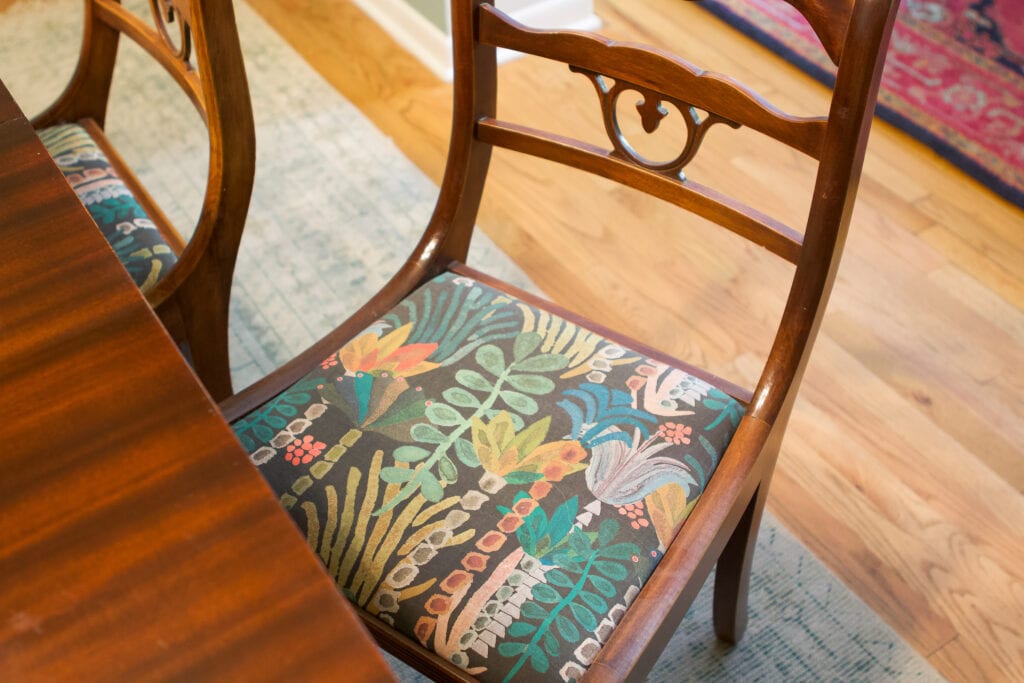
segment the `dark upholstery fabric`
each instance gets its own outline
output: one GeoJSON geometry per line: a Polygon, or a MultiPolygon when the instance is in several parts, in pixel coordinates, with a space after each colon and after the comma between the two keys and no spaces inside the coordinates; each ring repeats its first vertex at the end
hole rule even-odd
{"type": "Polygon", "coordinates": [[[77,124],[63,124],[37,131],[49,152],[137,285],[145,291],[154,285],[176,261],[176,256],[125,184],[117,175],[106,157],[85,129],[77,124]]]}
{"type": "Polygon", "coordinates": [[[743,406],[698,378],[639,354],[476,281],[448,273],[428,283],[292,387],[232,426],[348,599],[483,680],[573,680],[582,675],[641,588],[707,484],[743,413],[743,406]]]}

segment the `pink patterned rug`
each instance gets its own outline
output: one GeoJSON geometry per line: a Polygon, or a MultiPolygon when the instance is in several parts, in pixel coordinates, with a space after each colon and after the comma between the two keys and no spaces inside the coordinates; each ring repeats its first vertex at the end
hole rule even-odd
{"type": "MultiPolygon", "coordinates": [[[[903,0],[889,51],[879,99],[879,116],[913,135],[1008,200],[1024,208],[1024,0],[903,0]]],[[[699,4],[826,83],[832,83],[835,70],[808,24],[791,6],[779,0],[707,0],[699,4]]]]}

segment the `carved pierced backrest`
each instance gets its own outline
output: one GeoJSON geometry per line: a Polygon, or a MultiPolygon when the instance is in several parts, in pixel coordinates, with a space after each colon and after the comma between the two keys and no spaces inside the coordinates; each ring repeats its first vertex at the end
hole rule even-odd
{"type": "Polygon", "coordinates": [[[247,113],[249,105],[244,71],[231,0],[139,0],[148,4],[141,16],[122,6],[121,0],[85,0],[85,32],[78,66],[66,91],[50,109],[37,117],[43,126],[58,120],[94,119],[102,128],[120,36],[124,36],[140,45],[173,79],[188,96],[207,125],[220,128],[229,116],[247,113]]]}
{"type": "MultiPolygon", "coordinates": [[[[120,0],[85,0],[85,30],[76,72],[58,100],[32,121],[38,129],[61,123],[87,120],[104,128],[112,78],[122,37],[138,44],[165,70],[192,102],[209,132],[209,162],[204,202],[195,231],[179,256],[177,266],[148,293],[151,302],[161,302],[192,273],[201,259],[212,258],[224,263],[225,272],[230,273],[252,187],[255,155],[254,126],[246,77],[231,0],[135,0],[139,14],[122,5],[120,0]],[[211,245],[216,254],[208,255],[211,245]]],[[[165,235],[177,233],[148,196],[140,196],[148,213],[165,235]]],[[[181,237],[174,237],[172,243],[181,245],[181,237]]],[[[152,107],[161,107],[161,101],[153,101],[152,107]]]]}
{"type": "MultiPolygon", "coordinates": [[[[522,26],[485,0],[453,0],[456,67],[456,108],[452,158],[460,154],[460,127],[471,140],[464,145],[470,177],[486,167],[487,149],[501,147],[563,163],[622,183],[675,204],[727,228],[797,265],[789,302],[759,390],[773,394],[766,398],[755,393],[755,412],[773,420],[800,373],[829,290],[855,195],[884,55],[898,0],[788,0],[808,18],[839,70],[828,115],[802,118],[783,112],[733,78],[705,71],[666,51],[637,44],[617,43],[595,34],[565,31],[537,30],[522,26]],[[748,128],[770,137],[818,161],[818,172],[806,225],[791,227],[714,189],[686,177],[684,168],[699,152],[707,130],[716,125],[748,128]],[[561,62],[593,83],[608,139],[607,145],[598,145],[496,118],[495,48],[505,48],[561,62]],[[671,103],[684,115],[688,137],[676,159],[655,164],[634,150],[620,126],[618,100],[626,91],[642,95],[637,107],[645,132],[654,132],[668,113],[665,103],[671,103]]],[[[472,189],[474,180],[467,176],[464,185],[472,189]]]]}

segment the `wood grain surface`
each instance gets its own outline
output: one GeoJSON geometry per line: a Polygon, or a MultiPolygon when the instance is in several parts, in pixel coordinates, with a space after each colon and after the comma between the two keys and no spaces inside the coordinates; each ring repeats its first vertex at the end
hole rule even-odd
{"type": "MultiPolygon", "coordinates": [[[[783,448],[768,502],[769,509],[906,640],[952,681],[1021,681],[1024,672],[1024,363],[1024,215],[904,134],[876,121],[843,265],[783,448]]],[[[661,339],[662,350],[745,384],[753,381],[767,351],[769,329],[784,302],[760,283],[786,276],[786,266],[765,252],[734,257],[740,241],[698,225],[678,225],[671,207],[615,191],[610,184],[550,165],[496,152],[479,224],[553,300],[611,328],[630,330],[638,339],[661,339]]],[[[346,97],[355,103],[433,179],[439,183],[448,141],[451,87],[437,81],[348,0],[249,0],[265,18],[346,97]]],[[[747,75],[746,84],[796,114],[820,111],[825,88],[694,5],[680,0],[597,0],[596,7],[610,36],[674,48],[703,68],[747,75]]],[[[741,131],[713,130],[688,176],[726,184],[783,221],[806,212],[809,165],[801,154],[779,151],[773,163],[759,162],[757,143],[741,131]]],[[[502,117],[558,124],[576,135],[588,126],[597,141],[602,134],[599,114],[588,108],[539,97],[538,92],[593,87],[581,77],[526,59],[502,67],[506,97],[498,102],[502,117]]]]}
{"type": "Polygon", "coordinates": [[[87,680],[392,680],[386,664],[234,437],[7,92],[0,83],[0,335],[0,440],[0,681],[87,680]]]}

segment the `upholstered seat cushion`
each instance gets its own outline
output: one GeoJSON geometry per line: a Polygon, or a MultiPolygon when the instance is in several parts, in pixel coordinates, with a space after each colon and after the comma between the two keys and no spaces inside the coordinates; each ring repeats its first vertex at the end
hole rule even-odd
{"type": "Polygon", "coordinates": [[[85,128],[77,124],[62,124],[37,131],[39,136],[55,161],[137,285],[145,291],[159,280],[176,261],[176,256],[153,223],[85,128]]]}
{"type": "Polygon", "coordinates": [[[233,425],[240,440],[350,601],[483,680],[572,680],[582,675],[650,574],[706,486],[743,413],[743,406],[699,378],[651,359],[470,278],[445,273],[425,285],[288,390],[233,425]]]}

